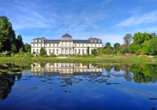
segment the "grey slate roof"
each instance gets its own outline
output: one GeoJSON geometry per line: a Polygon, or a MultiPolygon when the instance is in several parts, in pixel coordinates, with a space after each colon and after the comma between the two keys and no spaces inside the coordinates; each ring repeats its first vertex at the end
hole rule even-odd
{"type": "Polygon", "coordinates": [[[62,36],[61,39],[62,40],[73,40],[71,35],[67,34],[66,34],[62,36]]]}
{"type": "Polygon", "coordinates": [[[43,42],[48,43],[59,43],[61,41],[59,40],[46,40],[43,42]]]}

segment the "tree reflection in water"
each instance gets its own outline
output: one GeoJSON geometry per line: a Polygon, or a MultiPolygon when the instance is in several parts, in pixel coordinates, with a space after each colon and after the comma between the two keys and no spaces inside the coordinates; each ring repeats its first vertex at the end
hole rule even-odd
{"type": "Polygon", "coordinates": [[[1,64],[0,67],[0,73],[1,71],[0,78],[0,99],[3,100],[7,98],[8,96],[8,94],[10,94],[12,87],[14,84],[16,78],[19,80],[21,80],[22,74],[18,74],[16,73],[21,73],[22,71],[22,69],[18,66],[14,64],[1,64]]]}

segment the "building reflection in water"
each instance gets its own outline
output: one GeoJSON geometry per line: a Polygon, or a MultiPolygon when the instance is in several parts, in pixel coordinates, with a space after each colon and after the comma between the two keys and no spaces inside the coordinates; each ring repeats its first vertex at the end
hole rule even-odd
{"type": "MultiPolygon", "coordinates": [[[[102,74],[102,70],[104,69],[95,67],[91,64],[74,63],[52,63],[54,64],[48,63],[44,65],[46,66],[41,67],[41,64],[37,63],[35,63],[31,65],[31,70],[33,75],[37,77],[54,76],[58,76],[66,82],[66,84],[71,85],[72,85],[72,82],[75,82],[71,80],[77,76],[79,76],[85,78],[96,78],[101,76],[102,74]]],[[[82,80],[80,79],[79,79],[80,81],[82,80]]],[[[76,79],[75,80],[76,82],[76,79]]]]}

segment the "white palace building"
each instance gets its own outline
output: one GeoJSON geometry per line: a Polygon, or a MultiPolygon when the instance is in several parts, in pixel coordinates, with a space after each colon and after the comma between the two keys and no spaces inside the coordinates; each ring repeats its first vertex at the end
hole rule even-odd
{"type": "Polygon", "coordinates": [[[64,54],[64,55],[73,54],[87,54],[87,49],[89,46],[89,54],[91,54],[92,50],[98,48],[102,48],[103,46],[102,41],[99,39],[90,37],[88,40],[73,40],[72,36],[68,34],[66,34],[62,36],[60,40],[49,40],[43,37],[41,38],[36,38],[32,40],[31,45],[31,53],[36,52],[36,53],[40,53],[40,50],[42,46],[46,51],[48,56],[49,55],[51,54],[49,53],[53,53],[57,55],[64,54]]]}

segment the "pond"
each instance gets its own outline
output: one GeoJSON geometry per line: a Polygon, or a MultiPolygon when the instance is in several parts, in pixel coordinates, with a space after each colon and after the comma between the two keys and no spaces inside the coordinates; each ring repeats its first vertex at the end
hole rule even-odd
{"type": "Polygon", "coordinates": [[[117,109],[122,110],[146,110],[157,109],[157,86],[156,82],[157,76],[157,65],[153,64],[113,64],[99,63],[95,64],[83,63],[35,63],[31,64],[11,63],[5,64],[0,64],[0,110],[44,110],[42,109],[51,110],[63,110],[61,109],[69,110],[113,110],[117,109]]]}

